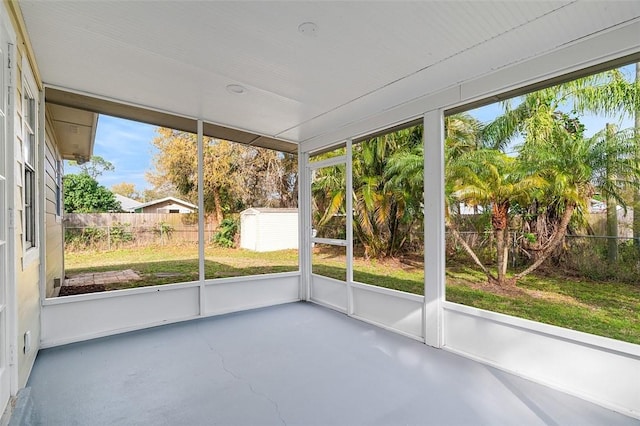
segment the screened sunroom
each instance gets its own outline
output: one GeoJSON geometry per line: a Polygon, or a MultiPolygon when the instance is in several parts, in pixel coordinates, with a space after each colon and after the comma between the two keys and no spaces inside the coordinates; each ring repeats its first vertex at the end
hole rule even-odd
{"type": "MultiPolygon", "coordinates": [[[[636,424],[640,418],[640,253],[632,215],[640,194],[637,140],[640,112],[640,4],[636,2],[222,2],[8,1],[1,6],[3,69],[3,162],[0,174],[2,203],[0,322],[0,408],[8,407],[3,419],[18,424],[636,424]],[[123,289],[58,297],[59,286],[71,268],[65,257],[65,218],[62,185],[62,160],[87,161],[94,151],[96,117],[103,115],[136,121],[186,134],[194,150],[189,187],[198,211],[189,217],[193,240],[178,262],[185,275],[162,270],[160,281],[123,289]],[[224,167],[208,149],[216,140],[278,152],[273,159],[293,158],[296,206],[298,249],[282,254],[257,253],[242,265],[211,249],[207,177],[224,167]],[[598,201],[619,215],[611,232],[611,216],[587,209],[598,201]],[[232,264],[228,274],[213,268],[232,264]]],[[[112,246],[93,251],[96,257],[109,258],[112,246]]]]}

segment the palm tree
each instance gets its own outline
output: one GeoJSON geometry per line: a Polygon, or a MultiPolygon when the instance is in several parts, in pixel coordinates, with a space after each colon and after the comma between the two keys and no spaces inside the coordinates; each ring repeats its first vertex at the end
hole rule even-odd
{"type": "Polygon", "coordinates": [[[413,126],[364,141],[354,147],[353,156],[354,231],[358,240],[363,244],[366,256],[395,256],[405,250],[406,244],[411,238],[411,231],[415,223],[420,222],[423,216],[421,205],[423,188],[422,126],[413,126]]]}
{"type": "MultiPolygon", "coordinates": [[[[506,277],[508,261],[509,233],[509,210],[516,204],[527,204],[533,199],[537,191],[544,187],[546,183],[540,176],[534,173],[527,173],[522,169],[519,159],[507,155],[497,150],[482,149],[475,151],[471,151],[458,160],[456,169],[450,176],[454,182],[452,198],[469,205],[482,205],[491,207],[491,226],[496,240],[497,258],[497,275],[492,274],[479,260],[477,256],[471,256],[485,273],[490,281],[495,282],[500,285],[506,285],[510,283],[506,277]]],[[[467,251],[468,246],[463,244],[467,251]]]]}
{"type": "Polygon", "coordinates": [[[548,258],[564,239],[571,219],[575,211],[586,211],[588,201],[598,189],[607,197],[623,204],[621,189],[626,185],[633,185],[636,178],[640,177],[640,169],[634,160],[635,142],[629,131],[616,132],[610,127],[589,138],[584,138],[581,133],[571,133],[557,126],[552,132],[551,142],[537,145],[524,145],[519,157],[529,170],[536,170],[547,183],[542,199],[546,200],[552,209],[560,213],[558,222],[554,223],[550,237],[541,246],[535,261],[527,268],[513,276],[513,280],[517,281],[535,270],[548,258]]]}
{"type": "Polygon", "coordinates": [[[617,222],[617,209],[618,205],[622,206],[626,212],[627,204],[623,192],[625,188],[631,188],[637,192],[638,188],[639,169],[635,157],[637,146],[633,129],[629,129],[618,131],[614,124],[607,124],[604,130],[600,131],[590,139],[593,146],[592,158],[594,171],[593,184],[596,189],[605,198],[607,205],[608,259],[612,263],[616,261],[618,252],[617,235],[618,231],[617,222]]]}
{"type": "Polygon", "coordinates": [[[343,164],[334,166],[327,167],[314,171],[314,175],[312,178],[312,211],[313,216],[312,221],[314,226],[320,237],[337,237],[345,231],[342,229],[331,229],[333,226],[327,226],[336,216],[346,214],[345,208],[346,186],[346,170],[343,164]],[[325,230],[324,227],[330,228],[325,230]]]}
{"type": "MultiPolygon", "coordinates": [[[[423,216],[421,205],[423,188],[422,126],[415,126],[366,140],[353,146],[353,188],[349,191],[353,197],[354,231],[356,240],[363,245],[367,257],[395,256],[403,252],[412,238],[411,232],[415,223],[420,223],[423,216]]],[[[312,190],[314,206],[317,213],[316,223],[322,227],[338,215],[345,214],[345,202],[348,190],[345,186],[345,170],[343,166],[317,170],[312,190]]]]}
{"type": "MultiPolygon", "coordinates": [[[[579,112],[590,112],[613,118],[635,117],[635,130],[640,133],[640,63],[635,63],[635,78],[632,82],[627,80],[619,68],[596,75],[599,84],[589,84],[589,79],[580,79],[568,84],[564,85],[568,95],[574,99],[574,111],[579,112]]],[[[622,204],[626,211],[626,205],[622,200],[609,197],[607,201],[607,227],[608,235],[616,237],[608,239],[608,259],[612,263],[617,257],[617,204],[622,204]]],[[[640,217],[634,208],[634,238],[640,238],[640,217]]],[[[635,188],[634,193],[634,207],[640,208],[640,195],[635,188]]],[[[640,150],[634,154],[636,161],[640,161],[640,150]]],[[[640,239],[636,239],[636,243],[640,248],[640,239]]],[[[634,187],[638,188],[640,182],[636,182],[634,187]]]]}
{"type": "MultiPolygon", "coordinates": [[[[639,82],[628,82],[619,68],[607,71],[537,91],[523,96],[519,105],[512,107],[510,101],[504,102],[505,112],[483,128],[481,136],[485,146],[503,150],[519,137],[523,137],[524,141],[523,145],[530,148],[552,143],[554,135],[558,135],[564,132],[571,134],[581,135],[584,129],[578,118],[578,114],[587,112],[619,118],[631,114],[636,110],[640,110],[639,82]],[[572,107],[571,115],[561,111],[561,108],[572,107]]],[[[532,219],[526,226],[535,230],[538,238],[533,251],[535,260],[554,233],[553,228],[561,221],[561,212],[547,206],[533,206],[532,219]]],[[[617,235],[617,224],[613,199],[609,199],[609,209],[612,213],[608,215],[608,227],[610,235],[617,235]]],[[[615,257],[617,241],[611,240],[611,258],[615,257]]],[[[637,226],[640,233],[640,218],[637,226]]]]}

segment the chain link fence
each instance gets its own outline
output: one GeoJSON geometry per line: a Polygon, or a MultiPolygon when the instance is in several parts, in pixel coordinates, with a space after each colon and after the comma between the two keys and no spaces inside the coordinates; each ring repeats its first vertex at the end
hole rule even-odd
{"type": "MultiPolygon", "coordinates": [[[[198,223],[193,223],[193,218],[186,215],[173,214],[76,214],[65,217],[64,227],[65,239],[65,251],[90,250],[108,250],[126,247],[140,247],[156,245],[177,244],[198,244],[198,223]]],[[[205,224],[205,241],[210,241],[214,233],[214,228],[212,224],[205,224]]]]}
{"type": "MultiPolygon", "coordinates": [[[[555,268],[564,272],[594,279],[617,279],[627,282],[632,282],[640,284],[640,241],[636,241],[630,237],[617,237],[586,235],[567,235],[560,245],[546,262],[545,267],[555,268]]],[[[534,260],[535,253],[531,248],[531,243],[535,240],[535,236],[518,232],[511,232],[509,236],[509,269],[514,270],[520,270],[531,264],[534,260]]],[[[484,263],[490,265],[496,263],[497,251],[493,232],[459,232],[460,236],[479,258],[484,263]]],[[[446,232],[446,253],[448,262],[467,262],[471,260],[460,243],[451,232],[446,232]]]]}

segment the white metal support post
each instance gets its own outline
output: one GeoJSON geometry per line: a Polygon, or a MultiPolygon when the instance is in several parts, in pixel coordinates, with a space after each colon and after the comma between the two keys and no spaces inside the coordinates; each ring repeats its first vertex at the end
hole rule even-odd
{"type": "Polygon", "coordinates": [[[444,240],[445,230],[444,175],[444,145],[443,114],[441,110],[435,110],[426,113],[424,117],[423,145],[424,149],[424,276],[425,298],[423,330],[426,344],[439,348],[443,346],[443,317],[442,304],[445,294],[445,244],[444,240]]]}
{"type": "Polygon", "coordinates": [[[198,171],[198,234],[199,260],[199,315],[205,316],[205,289],[204,285],[205,279],[205,257],[204,250],[205,246],[204,235],[204,229],[205,225],[204,218],[204,172],[203,121],[199,119],[197,122],[197,155],[198,159],[197,163],[198,171]]]}
{"type": "Polygon", "coordinates": [[[308,165],[309,156],[307,152],[303,152],[299,146],[298,151],[298,193],[299,235],[299,257],[300,283],[299,298],[306,301],[310,300],[311,260],[311,220],[310,171],[308,165]]]}
{"type": "Polygon", "coordinates": [[[350,138],[346,143],[346,180],[345,184],[346,204],[346,237],[347,241],[346,252],[346,267],[347,273],[346,277],[347,293],[347,315],[353,315],[354,311],[353,306],[353,295],[352,291],[353,273],[353,195],[352,197],[353,189],[352,162],[352,141],[350,138]]]}
{"type": "MultiPolygon", "coordinates": [[[[39,90],[38,95],[37,139],[37,163],[36,167],[37,171],[37,200],[38,231],[39,255],[40,259],[39,266],[39,277],[40,307],[46,297],[46,239],[46,188],[45,184],[46,178],[46,169],[45,165],[46,161],[46,126],[44,94],[44,90],[39,90]]],[[[42,315],[40,315],[40,319],[41,331],[43,326],[42,321],[42,315]]]]}

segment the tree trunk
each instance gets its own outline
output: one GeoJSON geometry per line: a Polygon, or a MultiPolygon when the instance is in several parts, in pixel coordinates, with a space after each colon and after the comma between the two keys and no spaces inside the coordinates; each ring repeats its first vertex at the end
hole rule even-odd
{"type": "Polygon", "coordinates": [[[503,277],[506,277],[507,270],[508,266],[509,256],[509,250],[511,242],[510,234],[509,232],[509,228],[507,228],[503,231],[504,233],[504,240],[505,244],[503,250],[503,268],[501,273],[503,277]]]}
{"type": "Polygon", "coordinates": [[[476,265],[478,265],[488,278],[489,281],[497,281],[497,278],[485,267],[472,249],[468,245],[460,235],[455,227],[450,225],[449,228],[450,232],[452,233],[454,237],[462,246],[467,253],[472,259],[476,265]]]}
{"type": "Polygon", "coordinates": [[[617,261],[618,255],[618,228],[617,205],[616,201],[611,197],[607,197],[607,204],[606,225],[607,231],[607,254],[608,262],[613,264],[617,261]]]}
{"type": "Polygon", "coordinates": [[[496,230],[495,233],[496,238],[497,254],[497,266],[498,282],[501,286],[505,282],[506,270],[506,265],[504,253],[507,246],[505,243],[505,234],[504,230],[496,230]]]}
{"type": "MultiPolygon", "coordinates": [[[[636,187],[632,190],[634,191],[633,206],[633,231],[634,243],[640,257],[640,188],[636,187]]],[[[640,164],[640,110],[635,110],[635,125],[636,147],[636,164],[640,164]]],[[[640,84],[640,62],[637,61],[635,71],[635,79],[636,85],[640,84]]],[[[636,176],[635,180],[638,184],[638,179],[636,176]]],[[[636,96],[640,96],[640,93],[636,93],[636,96]]]]}
{"type": "MultiPolygon", "coordinates": [[[[617,205],[616,200],[611,197],[609,193],[605,193],[607,206],[606,222],[607,236],[607,255],[609,263],[615,263],[618,256],[618,243],[617,239],[618,235],[617,205]]],[[[606,142],[607,146],[615,136],[616,128],[614,124],[606,123],[606,142]]],[[[613,181],[615,177],[610,170],[610,164],[616,159],[612,158],[607,158],[605,172],[607,181],[613,181]]]]}
{"type": "Polygon", "coordinates": [[[497,255],[497,262],[498,284],[503,285],[507,283],[506,278],[506,273],[508,262],[508,213],[509,203],[494,203],[492,210],[492,227],[493,227],[496,239],[497,255]]]}
{"type": "Polygon", "coordinates": [[[223,219],[223,214],[220,195],[219,188],[213,188],[212,193],[213,191],[214,206],[215,212],[215,216],[217,223],[216,229],[220,225],[223,219]]]}
{"type": "Polygon", "coordinates": [[[539,267],[544,261],[550,257],[554,250],[563,240],[566,234],[568,225],[576,206],[572,202],[566,206],[566,207],[560,223],[557,228],[548,245],[543,249],[539,258],[530,266],[523,271],[515,275],[512,279],[513,283],[529,274],[539,267]]]}

